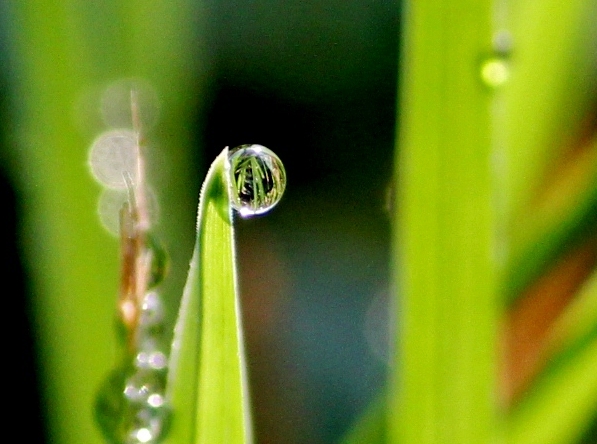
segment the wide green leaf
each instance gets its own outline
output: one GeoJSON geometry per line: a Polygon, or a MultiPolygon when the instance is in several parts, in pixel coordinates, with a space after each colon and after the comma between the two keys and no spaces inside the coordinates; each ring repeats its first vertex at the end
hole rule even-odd
{"type": "MultiPolygon", "coordinates": [[[[394,264],[399,285],[397,290],[398,324],[396,340],[398,351],[393,372],[389,403],[388,442],[419,443],[471,443],[488,442],[494,431],[495,344],[498,309],[498,269],[495,257],[496,232],[495,185],[491,159],[498,149],[493,137],[495,117],[491,112],[499,95],[492,84],[483,84],[484,54],[491,54],[491,3],[464,0],[463,1],[409,2],[405,19],[398,148],[396,160],[399,209],[394,227],[394,264]]],[[[487,62],[500,65],[493,59],[487,62]]]]}
{"type": "Polygon", "coordinates": [[[228,148],[214,160],[203,185],[199,205],[196,244],[176,326],[171,358],[168,392],[173,412],[172,427],[166,442],[179,444],[204,443],[251,443],[251,434],[240,314],[236,278],[234,240],[227,169],[228,148]]]}

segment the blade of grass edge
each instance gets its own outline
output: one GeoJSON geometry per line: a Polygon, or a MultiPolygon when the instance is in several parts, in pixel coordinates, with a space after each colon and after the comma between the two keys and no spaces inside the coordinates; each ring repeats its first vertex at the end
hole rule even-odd
{"type": "Polygon", "coordinates": [[[248,393],[236,276],[234,244],[234,235],[230,205],[227,165],[228,150],[227,148],[214,160],[202,187],[198,211],[197,238],[174,335],[168,384],[168,396],[173,412],[172,426],[165,443],[187,444],[212,443],[252,443],[248,399],[248,393]]]}

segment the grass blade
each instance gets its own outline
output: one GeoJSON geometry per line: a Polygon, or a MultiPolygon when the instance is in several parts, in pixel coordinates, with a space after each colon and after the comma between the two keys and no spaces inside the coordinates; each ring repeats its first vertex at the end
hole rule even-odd
{"type": "Polygon", "coordinates": [[[227,148],[216,159],[209,170],[202,189],[199,205],[196,244],[177,322],[172,352],[168,390],[173,412],[172,428],[166,442],[179,444],[194,443],[246,443],[251,441],[248,408],[248,395],[245,373],[244,356],[236,280],[234,241],[227,171],[227,148]]]}
{"type": "Polygon", "coordinates": [[[491,2],[463,1],[409,2],[405,22],[397,168],[399,209],[394,229],[395,247],[395,266],[399,264],[400,295],[397,340],[399,355],[393,370],[393,386],[389,401],[388,443],[471,443],[488,442],[494,431],[495,409],[492,400],[495,384],[495,335],[498,312],[497,265],[494,259],[495,221],[492,158],[494,152],[492,128],[494,117],[491,112],[495,96],[481,81],[482,56],[491,52],[491,2]]]}

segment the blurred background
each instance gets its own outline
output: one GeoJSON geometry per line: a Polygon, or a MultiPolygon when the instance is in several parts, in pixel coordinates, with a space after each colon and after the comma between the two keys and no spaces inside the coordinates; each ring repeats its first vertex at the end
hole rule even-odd
{"type": "MultiPolygon", "coordinates": [[[[140,92],[141,117],[148,144],[148,176],[156,198],[155,230],[171,255],[170,273],[161,289],[167,308],[168,323],[173,324],[192,252],[199,187],[211,162],[224,147],[260,143],[280,155],[289,181],[284,199],[269,215],[235,222],[253,407],[257,443],[336,443],[386,384],[386,374],[400,371],[388,365],[391,331],[390,251],[392,217],[403,209],[392,208],[400,34],[405,24],[398,0],[248,0],[106,0],[102,2],[30,0],[0,2],[0,185],[4,215],[2,275],[5,283],[5,367],[11,423],[27,417],[19,437],[23,442],[102,443],[93,420],[93,403],[100,383],[116,363],[118,347],[113,324],[119,272],[118,240],[101,226],[109,211],[97,208],[101,189],[89,172],[88,149],[99,134],[130,125],[128,92],[133,84],[140,92]]],[[[546,442],[524,438],[542,432],[556,443],[596,443],[597,367],[597,180],[597,17],[595,1],[527,0],[511,5],[496,1],[495,27],[508,24],[506,49],[487,38],[474,62],[482,61],[476,96],[480,103],[491,103],[491,123],[496,150],[491,165],[495,178],[497,224],[495,249],[501,299],[495,311],[500,353],[496,422],[522,437],[515,443],[546,442]],[[482,76],[485,66],[498,69],[498,84],[482,76]]],[[[424,22],[427,49],[459,52],[428,37],[442,35],[433,23],[424,22]]],[[[454,384],[465,392],[474,382],[465,375],[454,384]]],[[[450,2],[449,12],[466,10],[468,3],[450,2]]],[[[445,242],[452,239],[440,226],[445,242]]]]}
{"type": "MultiPolygon", "coordinates": [[[[110,124],[97,118],[105,89],[122,79],[141,78],[157,96],[161,115],[148,135],[151,180],[161,210],[157,229],[173,258],[171,285],[165,289],[171,322],[174,317],[192,246],[196,196],[208,166],[223,147],[251,143],[263,144],[278,153],[287,169],[288,185],[284,199],[272,213],[260,218],[236,221],[241,282],[257,443],[335,443],[385,382],[388,354],[388,299],[390,224],[388,196],[391,191],[395,122],[399,24],[399,6],[397,0],[259,1],[206,1],[201,4],[181,3],[181,12],[165,18],[172,28],[139,31],[114,15],[124,9],[109,1],[103,7],[73,0],[54,7],[39,1],[26,6],[4,1],[0,6],[0,125],[2,159],[1,196],[5,214],[3,274],[9,305],[5,312],[11,323],[4,322],[11,396],[20,398],[13,415],[28,417],[30,426],[19,432],[23,442],[42,442],[63,432],[48,434],[46,413],[54,404],[52,393],[56,368],[69,364],[68,351],[56,358],[62,347],[43,336],[57,332],[47,318],[55,316],[86,338],[88,350],[106,362],[97,364],[87,383],[90,394],[113,363],[115,343],[111,319],[117,289],[117,241],[101,229],[98,216],[91,208],[100,192],[87,172],[86,151],[93,139],[110,124]],[[61,305],[39,303],[39,289],[50,270],[27,248],[52,256],[52,246],[38,245],[51,230],[71,232],[71,248],[80,248],[86,270],[73,270],[74,280],[84,281],[86,272],[99,281],[97,302],[90,302],[96,287],[89,285],[89,294],[67,295],[61,305]],[[66,143],[56,140],[57,147],[43,144],[44,136],[31,130],[36,114],[61,112],[77,136],[68,140],[75,148],[65,153],[66,143]],[[45,171],[64,167],[63,191],[49,192],[65,206],[64,213],[81,203],[71,218],[43,209],[45,171]],[[176,17],[185,19],[183,44],[159,49],[159,42],[177,30],[176,17]],[[176,75],[147,63],[165,51],[176,75]],[[172,208],[169,188],[184,189],[183,208],[172,208]],[[69,297],[81,305],[81,318],[68,314],[69,297]],[[85,61],[71,66],[75,77],[54,73],[78,58],[85,61]],[[47,101],[42,99],[44,82],[58,84],[47,101]],[[183,126],[187,144],[173,148],[174,141],[183,126]],[[181,219],[180,226],[169,229],[170,221],[181,219]],[[167,94],[178,94],[185,99],[170,99],[167,94]],[[106,332],[95,339],[94,329],[106,332]],[[149,56],[134,54],[142,48],[149,56]],[[84,197],[76,189],[90,190],[84,197]]],[[[72,258],[59,263],[69,268],[77,266],[72,258]]],[[[140,3],[131,2],[131,16],[140,3]]],[[[92,418],[90,403],[85,416],[92,418]]]]}

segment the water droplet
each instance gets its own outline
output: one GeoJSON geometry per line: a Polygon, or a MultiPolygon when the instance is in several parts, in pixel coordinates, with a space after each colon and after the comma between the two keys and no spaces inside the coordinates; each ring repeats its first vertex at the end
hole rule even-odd
{"type": "Polygon", "coordinates": [[[140,324],[144,327],[150,327],[162,325],[164,318],[164,307],[160,295],[155,291],[151,291],[146,293],[141,303],[140,324]]]}
{"type": "Polygon", "coordinates": [[[512,49],[512,36],[510,32],[504,28],[495,32],[492,39],[493,54],[485,59],[481,65],[481,69],[480,73],[483,81],[486,85],[492,88],[498,88],[508,81],[511,73],[509,60],[512,49]]]}
{"type": "Polygon", "coordinates": [[[147,248],[150,249],[152,254],[150,272],[150,278],[148,284],[148,288],[154,288],[162,282],[168,272],[169,264],[169,257],[164,247],[157,239],[157,238],[150,233],[147,234],[147,248]]]}
{"type": "Polygon", "coordinates": [[[229,157],[230,177],[232,188],[231,198],[232,204],[242,217],[249,217],[265,213],[270,210],[280,201],[286,186],[286,174],[283,164],[276,154],[264,146],[258,145],[242,145],[230,151],[229,157]]]}
{"type": "Polygon", "coordinates": [[[165,389],[165,379],[163,373],[144,369],[140,369],[126,379],[123,391],[125,397],[132,402],[139,403],[146,403],[149,396],[156,393],[163,393],[165,389]]]}
{"type": "Polygon", "coordinates": [[[168,359],[165,350],[168,348],[164,346],[163,338],[158,335],[151,335],[152,332],[144,331],[141,328],[139,332],[140,334],[139,343],[134,365],[139,369],[161,371],[166,370],[168,363],[168,359]]]}
{"type": "Polygon", "coordinates": [[[512,35],[508,30],[502,29],[496,32],[493,36],[492,42],[494,51],[498,54],[503,56],[507,56],[511,53],[512,47],[512,35]]]}
{"type": "Polygon", "coordinates": [[[494,56],[484,61],[481,66],[481,78],[485,84],[493,88],[498,88],[508,81],[510,74],[510,69],[509,64],[505,57],[494,56]]]}
{"type": "Polygon", "coordinates": [[[142,351],[137,354],[136,359],[136,366],[141,369],[164,370],[166,369],[168,363],[166,355],[162,351],[158,350],[154,350],[150,351],[142,351]]]}
{"type": "Polygon", "coordinates": [[[124,366],[117,369],[111,373],[101,387],[96,400],[95,413],[97,421],[107,441],[114,443],[156,443],[163,436],[169,422],[170,412],[164,397],[165,377],[165,372],[159,372],[143,370],[137,370],[129,366],[124,366]]]}
{"type": "Polygon", "coordinates": [[[133,442],[146,443],[150,443],[153,439],[153,435],[150,429],[146,428],[141,428],[137,430],[135,430],[131,433],[131,437],[133,440],[133,442]]]}
{"type": "Polygon", "coordinates": [[[136,136],[133,131],[120,129],[106,132],[97,137],[91,146],[89,158],[89,163],[94,177],[103,185],[109,188],[122,189],[127,187],[124,177],[129,174],[134,184],[136,182],[137,162],[138,151],[136,146],[137,142],[136,136]]]}
{"type": "Polygon", "coordinates": [[[148,397],[147,402],[151,407],[157,408],[163,406],[165,402],[165,400],[164,396],[158,393],[154,393],[148,397]]]}

